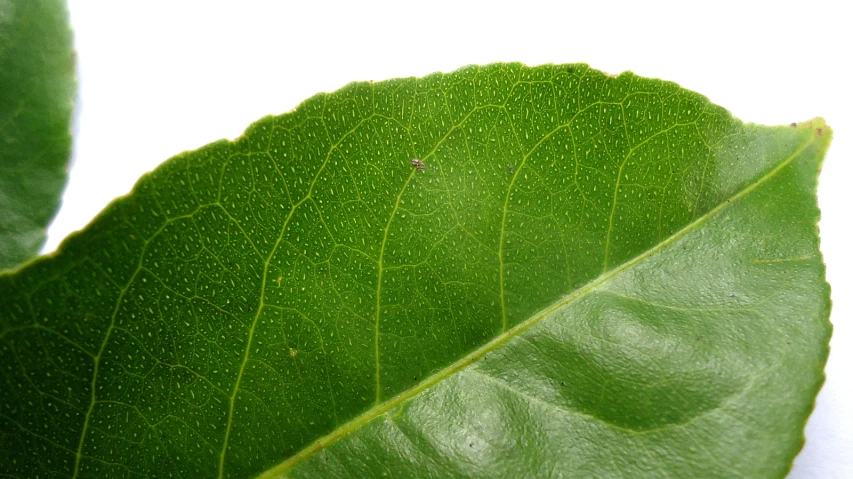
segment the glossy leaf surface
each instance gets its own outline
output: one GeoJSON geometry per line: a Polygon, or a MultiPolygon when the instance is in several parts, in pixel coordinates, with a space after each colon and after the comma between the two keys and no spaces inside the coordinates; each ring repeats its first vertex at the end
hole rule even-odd
{"type": "Polygon", "coordinates": [[[75,83],[72,39],[65,2],[60,0],[11,0],[0,2],[0,270],[12,268],[34,256],[45,241],[45,229],[57,210],[67,174],[66,168],[71,154],[71,139],[70,126],[75,83]]]}
{"type": "Polygon", "coordinates": [[[0,472],[9,476],[104,477],[125,476],[272,477],[548,477],[552,476],[781,477],[803,442],[802,429],[823,378],[829,334],[829,303],[817,238],[816,176],[831,134],[821,121],[775,128],[742,124],[706,99],[670,83],[623,74],[613,78],[582,65],[528,67],[498,64],[421,78],[357,84],[309,99],[294,112],[258,121],[236,142],[219,142],[172,159],[140,181],[132,194],[113,203],[85,231],[67,240],[57,255],[0,278],[0,365],[0,450],[7,451],[0,472]]]}

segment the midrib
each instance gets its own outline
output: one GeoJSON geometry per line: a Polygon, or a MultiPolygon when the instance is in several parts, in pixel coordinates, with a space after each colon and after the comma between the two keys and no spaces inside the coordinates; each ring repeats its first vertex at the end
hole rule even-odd
{"type": "Polygon", "coordinates": [[[303,449],[285,460],[257,476],[258,479],[267,479],[282,476],[295,466],[317,452],[327,447],[363,426],[375,418],[393,409],[427,389],[436,385],[446,378],[464,369],[561,308],[583,297],[614,277],[627,270],[686,235],[771,179],[791,163],[802,153],[818,140],[813,136],[770,171],[745,188],[667,238],[641,254],[617,267],[600,275],[582,287],[565,296],[521,323],[499,335],[487,343],[443,369],[426,378],[421,382],[384,402],[378,404],[303,449]]]}

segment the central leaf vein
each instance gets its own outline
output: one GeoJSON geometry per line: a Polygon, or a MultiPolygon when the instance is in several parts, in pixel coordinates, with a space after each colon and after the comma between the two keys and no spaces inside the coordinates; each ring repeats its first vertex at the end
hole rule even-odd
{"type": "Polygon", "coordinates": [[[815,137],[797,149],[767,173],[728,199],[720,202],[717,206],[649,249],[617,267],[603,273],[586,284],[510,329],[500,334],[484,345],[410,388],[375,406],[258,476],[260,478],[280,477],[295,466],[317,452],[324,449],[378,417],[400,405],[429,388],[435,386],[448,377],[467,368],[490,352],[498,348],[561,308],[578,300],[599,289],[604,283],[648,258],[683,237],[726,209],[778,174],[816,141],[815,137]]]}

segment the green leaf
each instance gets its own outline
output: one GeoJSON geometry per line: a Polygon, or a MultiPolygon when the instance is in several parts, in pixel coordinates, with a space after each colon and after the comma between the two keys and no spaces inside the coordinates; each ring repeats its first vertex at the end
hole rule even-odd
{"type": "Polygon", "coordinates": [[[0,451],[0,474],[11,476],[92,477],[144,476],[167,477],[534,477],[781,477],[803,443],[803,427],[821,383],[830,332],[828,292],[817,238],[816,176],[832,132],[819,119],[795,126],[767,127],[743,124],[703,97],[666,82],[624,74],[613,78],[582,65],[525,66],[498,64],[414,79],[352,84],[337,92],[315,96],[290,113],[260,120],[235,142],[222,141],[174,158],[140,180],[132,194],[113,203],[84,231],[66,240],[58,254],[0,278],[0,451]]]}
{"type": "Polygon", "coordinates": [[[12,268],[36,255],[45,238],[45,229],[58,208],[67,173],[66,168],[71,152],[70,124],[75,86],[72,38],[65,2],[61,0],[0,0],[0,270],[12,268]]]}

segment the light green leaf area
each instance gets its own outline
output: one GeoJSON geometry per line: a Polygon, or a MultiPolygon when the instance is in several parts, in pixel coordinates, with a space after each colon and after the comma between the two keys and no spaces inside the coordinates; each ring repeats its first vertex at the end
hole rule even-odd
{"type": "Polygon", "coordinates": [[[820,120],[776,128],[743,124],[703,97],[670,83],[624,73],[615,78],[580,65],[496,64],[423,77],[350,85],[337,92],[312,97],[291,113],[258,121],[236,142],[223,141],[177,156],[140,180],[132,194],[111,204],[90,226],[64,243],[58,254],[0,278],[0,452],[0,474],[11,477],[782,477],[803,443],[803,427],[821,383],[830,332],[828,291],[817,237],[816,177],[832,132],[820,120]]]}
{"type": "Polygon", "coordinates": [[[71,137],[70,128],[75,81],[72,39],[65,2],[61,0],[0,0],[0,270],[13,268],[36,255],[45,238],[45,229],[57,210],[67,174],[66,168],[71,154],[71,137]]]}

